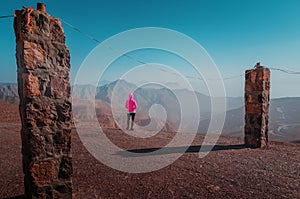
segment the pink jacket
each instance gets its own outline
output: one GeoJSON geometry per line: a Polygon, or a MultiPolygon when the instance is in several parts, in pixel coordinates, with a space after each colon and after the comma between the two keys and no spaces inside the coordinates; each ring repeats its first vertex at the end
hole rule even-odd
{"type": "Polygon", "coordinates": [[[126,107],[129,113],[136,112],[137,104],[135,100],[134,101],[134,97],[133,93],[130,93],[129,98],[126,102],[125,105],[125,109],[126,107]]]}

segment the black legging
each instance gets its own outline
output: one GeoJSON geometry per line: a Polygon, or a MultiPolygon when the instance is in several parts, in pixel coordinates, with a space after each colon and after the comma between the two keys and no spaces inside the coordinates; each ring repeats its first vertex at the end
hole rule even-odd
{"type": "Polygon", "coordinates": [[[127,113],[127,128],[125,129],[129,129],[130,118],[131,116],[131,125],[130,129],[133,130],[134,119],[135,117],[135,113],[127,113]]]}
{"type": "Polygon", "coordinates": [[[128,122],[130,119],[130,115],[131,117],[132,122],[134,122],[135,114],[137,113],[127,113],[128,118],[128,122]]]}

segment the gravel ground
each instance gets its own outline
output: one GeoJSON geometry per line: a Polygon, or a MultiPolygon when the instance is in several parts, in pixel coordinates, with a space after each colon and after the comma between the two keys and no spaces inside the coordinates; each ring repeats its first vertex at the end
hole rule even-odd
{"type": "MultiPolygon", "coordinates": [[[[203,158],[199,158],[199,149],[204,137],[198,134],[193,143],[184,154],[172,164],[162,169],[148,173],[136,174],[118,171],[102,164],[90,154],[81,142],[78,135],[74,129],[72,136],[73,168],[73,198],[300,198],[300,143],[270,142],[268,149],[250,149],[243,147],[243,139],[231,137],[221,137],[212,151],[203,158]]],[[[24,193],[21,153],[20,122],[13,119],[0,122],[0,198],[22,198],[24,193]]],[[[119,129],[106,129],[105,133],[110,140],[121,148],[135,152],[139,156],[143,156],[142,152],[148,152],[164,146],[174,138],[174,133],[160,133],[150,138],[141,139],[126,135],[119,129]]],[[[163,155],[176,154],[182,145],[170,148],[157,155],[163,161],[163,155]]],[[[122,152],[114,154],[121,157],[122,152]]],[[[130,159],[135,157],[124,157],[130,159]]]]}

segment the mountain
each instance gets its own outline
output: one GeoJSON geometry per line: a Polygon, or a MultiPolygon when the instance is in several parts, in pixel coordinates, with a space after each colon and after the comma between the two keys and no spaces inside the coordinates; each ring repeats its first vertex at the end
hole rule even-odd
{"type": "MultiPolygon", "coordinates": [[[[270,140],[283,141],[295,141],[300,140],[300,105],[300,97],[295,97],[293,98],[287,98],[271,99],[270,103],[269,114],[269,136],[270,140]]],[[[235,109],[227,112],[224,126],[222,134],[225,135],[242,137],[244,132],[244,117],[245,111],[243,106],[239,108],[235,109]]],[[[199,132],[207,132],[210,119],[205,120],[200,122],[199,128],[199,132]]]]}
{"type": "MultiPolygon", "coordinates": [[[[199,123],[198,133],[206,133],[210,120],[211,98],[201,93],[194,93],[186,89],[169,90],[168,88],[145,86],[137,88],[137,86],[124,80],[119,80],[97,87],[90,85],[77,85],[72,87],[73,105],[73,112],[74,118],[88,121],[96,117],[103,128],[125,128],[126,122],[126,110],[124,106],[130,92],[134,92],[135,98],[138,104],[136,123],[144,128],[152,130],[162,125],[164,131],[176,131],[179,127],[181,116],[181,107],[183,103],[187,113],[188,121],[193,119],[194,116],[193,111],[199,109],[201,121],[199,123]],[[190,100],[195,94],[199,104],[198,108],[189,101],[190,100]],[[181,105],[177,97],[182,98],[181,105]],[[154,114],[150,119],[149,113],[154,114]]],[[[269,136],[271,140],[290,141],[300,141],[300,135],[298,132],[300,128],[300,98],[280,98],[270,100],[270,111],[269,136]]],[[[243,136],[244,120],[244,99],[240,97],[233,98],[228,96],[227,101],[227,109],[225,122],[223,130],[223,135],[238,136],[243,136]]],[[[0,84],[0,101],[11,104],[18,104],[17,84],[0,84]]],[[[192,124],[192,122],[183,125],[188,126],[192,124]]]]}
{"type": "Polygon", "coordinates": [[[281,98],[279,99],[275,99],[271,100],[270,113],[270,137],[277,140],[284,140],[289,141],[300,140],[300,131],[299,133],[300,125],[300,98],[281,98]]]}
{"type": "MultiPolygon", "coordinates": [[[[141,87],[137,88],[137,86],[124,80],[118,80],[120,81],[115,81],[97,88],[88,85],[84,86],[78,86],[73,89],[73,100],[86,100],[88,99],[98,101],[107,102],[102,104],[102,106],[96,106],[97,111],[97,115],[105,116],[109,115],[110,117],[114,116],[117,123],[122,124],[126,123],[124,115],[126,112],[124,106],[130,92],[134,92],[135,98],[138,103],[138,107],[137,111],[138,115],[136,122],[140,125],[144,126],[150,123],[160,123],[161,119],[156,117],[150,118],[149,114],[153,105],[159,105],[165,110],[160,110],[162,114],[166,113],[166,130],[170,131],[174,131],[178,129],[181,117],[181,107],[184,107],[188,121],[191,121],[195,117],[194,112],[199,109],[201,116],[204,119],[210,116],[210,108],[211,98],[200,93],[195,93],[185,89],[170,90],[166,88],[149,86],[141,87]],[[197,100],[199,105],[190,103],[193,96],[197,100]],[[106,110],[104,114],[103,110],[112,109],[109,113],[106,110]],[[103,105],[108,106],[104,108],[103,105]],[[179,98],[181,101],[179,104],[179,98]]],[[[239,103],[236,97],[234,99],[234,103],[228,103],[229,104],[228,108],[230,109],[242,106],[243,101],[241,97],[239,103]]],[[[93,118],[92,117],[93,112],[89,111],[92,108],[85,108],[87,116],[85,117],[80,113],[80,118],[93,118]]],[[[78,109],[75,109],[74,115],[77,116],[76,111],[78,109]]],[[[185,126],[192,125],[190,124],[185,124],[185,126]]],[[[81,102],[79,106],[83,106],[81,102]]],[[[231,102],[232,100],[227,101],[231,102]]]]}
{"type": "Polygon", "coordinates": [[[11,103],[18,103],[19,99],[18,94],[18,85],[14,83],[0,83],[0,100],[11,103]]]}
{"type": "MultiPolygon", "coordinates": [[[[176,126],[176,123],[171,123],[169,119],[166,124],[162,124],[161,120],[158,118],[154,118],[150,119],[148,112],[151,105],[157,103],[162,103],[154,100],[156,99],[160,99],[160,97],[156,97],[148,93],[155,90],[151,89],[138,89],[136,85],[130,83],[124,80],[118,80],[102,86],[96,88],[96,87],[89,85],[82,85],[73,87],[73,102],[75,105],[73,111],[73,113],[75,120],[79,120],[88,121],[95,118],[95,110],[96,108],[96,117],[100,123],[101,127],[108,128],[120,128],[118,127],[126,128],[126,121],[127,119],[125,106],[125,102],[128,98],[129,93],[134,92],[135,98],[138,102],[138,117],[136,117],[136,122],[137,124],[146,128],[150,128],[150,130],[154,130],[158,126],[164,125],[163,126],[163,130],[170,131],[175,131],[170,127],[176,126]],[[95,101],[95,108],[93,103],[95,101]]],[[[163,93],[159,92],[161,97],[163,93]]]]}
{"type": "MultiPolygon", "coordinates": [[[[122,80],[118,83],[117,81],[103,86],[99,88],[96,98],[98,100],[107,102],[106,106],[112,105],[115,109],[120,110],[118,117],[124,119],[119,123],[125,123],[124,110],[123,106],[129,92],[131,92],[135,89],[135,97],[139,104],[138,112],[140,120],[136,121],[140,125],[146,125],[150,123],[150,118],[148,114],[150,107],[155,104],[159,104],[163,106],[167,113],[167,122],[168,130],[174,130],[178,129],[178,124],[180,120],[180,105],[174,93],[170,89],[155,87],[144,87],[136,89],[136,86],[125,81],[122,80]],[[113,92],[115,96],[117,96],[118,101],[111,104],[112,91],[117,84],[117,82],[120,88],[113,92]]],[[[272,99],[270,102],[270,109],[269,138],[272,140],[291,141],[300,140],[300,135],[298,132],[300,128],[299,120],[300,122],[300,98],[282,98],[278,99],[272,99]]],[[[227,109],[225,122],[222,134],[233,136],[243,136],[244,122],[244,99],[241,97],[227,97],[227,109]]],[[[211,99],[207,96],[196,92],[201,116],[199,126],[198,133],[206,133],[210,122],[210,115],[211,99]]],[[[182,97],[183,99],[182,103],[187,104],[188,112],[192,113],[195,107],[189,103],[191,97],[193,97],[193,92],[185,89],[179,89],[175,91],[177,95],[182,97]]],[[[100,106],[97,112],[101,116],[113,115],[102,112],[100,106]]],[[[104,108],[102,103],[102,109],[108,110],[110,107],[104,108]]],[[[193,117],[192,114],[187,117],[193,117]]]]}

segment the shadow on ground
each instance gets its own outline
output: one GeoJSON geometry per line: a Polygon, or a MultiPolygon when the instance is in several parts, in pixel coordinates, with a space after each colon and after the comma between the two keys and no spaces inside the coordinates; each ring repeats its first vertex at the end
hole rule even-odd
{"type": "Polygon", "coordinates": [[[137,157],[146,156],[161,155],[179,153],[190,153],[207,152],[212,151],[231,150],[235,150],[248,148],[243,144],[238,144],[240,145],[204,145],[192,146],[184,147],[186,146],[178,147],[173,147],[153,148],[149,148],[135,149],[117,152],[116,155],[119,155],[123,157],[137,157]]]}

